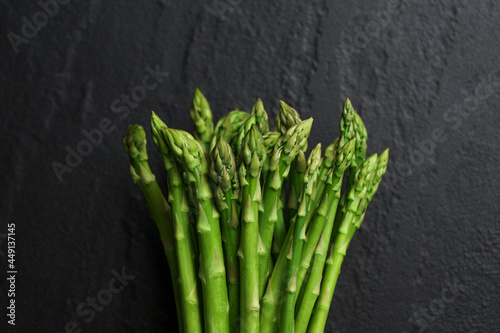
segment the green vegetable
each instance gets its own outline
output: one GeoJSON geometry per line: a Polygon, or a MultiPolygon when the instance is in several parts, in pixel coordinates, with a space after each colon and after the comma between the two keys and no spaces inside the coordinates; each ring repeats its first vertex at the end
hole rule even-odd
{"type": "Polygon", "coordinates": [[[184,331],[184,321],[182,296],[176,285],[179,275],[178,262],[175,251],[172,212],[171,208],[165,199],[156,181],[156,178],[150,169],[148,162],[148,157],[146,149],[146,139],[144,129],[138,125],[132,125],[128,127],[126,136],[123,139],[123,145],[130,158],[130,166],[129,170],[133,180],[139,187],[145,199],[151,216],[157,226],[164,250],[170,268],[171,280],[174,285],[174,292],[179,326],[181,331],[184,331]]]}
{"type": "Polygon", "coordinates": [[[336,224],[340,224],[340,219],[346,212],[346,208],[345,206],[348,200],[347,195],[349,193],[355,182],[355,175],[365,158],[367,146],[366,144],[367,138],[367,131],[361,119],[354,109],[349,99],[345,100],[343,116],[340,125],[340,131],[342,134],[342,139],[349,140],[354,137],[356,138],[356,147],[355,156],[353,159],[352,164],[348,174],[348,179],[346,188],[339,202],[339,208],[342,213],[337,215],[336,224]]]}
{"type": "MultiPolygon", "coordinates": [[[[311,118],[290,127],[282,138],[280,143],[276,144],[272,155],[268,173],[263,193],[263,208],[260,212],[259,217],[259,231],[262,243],[262,251],[259,257],[259,271],[260,275],[259,284],[260,295],[263,294],[268,276],[267,275],[275,224],[278,220],[279,210],[282,210],[280,199],[284,182],[288,175],[291,163],[298,153],[307,143],[313,120],[311,118]]],[[[278,239],[282,245],[284,235],[278,235],[278,239]]]]}
{"type": "Polygon", "coordinates": [[[297,331],[305,331],[315,301],[314,294],[321,280],[321,275],[326,257],[326,250],[328,246],[339,201],[343,175],[346,168],[350,166],[354,154],[355,142],[354,138],[341,147],[336,155],[333,167],[328,174],[326,192],[323,201],[318,210],[316,219],[312,222],[307,234],[307,239],[301,257],[297,282],[297,289],[302,291],[302,295],[299,298],[297,306],[297,331]],[[314,260],[310,275],[305,288],[302,290],[302,284],[312,261],[314,254],[314,260]]]}
{"type": "Polygon", "coordinates": [[[343,216],[338,231],[333,239],[330,256],[326,262],[326,266],[323,274],[323,278],[317,303],[316,303],[309,327],[309,331],[314,332],[322,332],[325,326],[331,302],[342,263],[346,253],[347,248],[352,238],[352,229],[356,227],[354,225],[358,220],[356,217],[360,202],[364,200],[369,185],[373,178],[377,164],[377,155],[375,154],[363,162],[357,173],[355,183],[348,196],[348,200],[346,212],[343,216]]]}
{"type": "Polygon", "coordinates": [[[240,259],[241,293],[241,332],[259,332],[259,315],[260,309],[258,260],[259,242],[258,222],[259,214],[259,203],[262,199],[262,194],[260,184],[260,173],[266,156],[266,152],[261,133],[254,123],[242,141],[241,158],[241,163],[239,169],[239,176],[240,180],[242,209],[241,216],[240,259]]]}
{"type": "Polygon", "coordinates": [[[239,190],[239,180],[238,180],[236,163],[230,146],[226,141],[222,135],[218,140],[216,145],[211,155],[212,159],[211,163],[210,174],[213,186],[213,191],[215,195],[215,201],[222,217],[220,221],[222,232],[222,237],[228,286],[230,328],[232,332],[237,331],[240,308],[240,288],[238,251],[240,234],[240,224],[236,209],[236,201],[234,196],[234,192],[239,190]]]}
{"type": "Polygon", "coordinates": [[[266,134],[269,130],[269,125],[267,112],[265,110],[262,102],[259,98],[253,107],[251,115],[255,116],[256,124],[261,134],[266,134]]]}
{"type": "MultiPolygon", "coordinates": [[[[291,167],[294,172],[290,172],[290,185],[288,201],[288,205],[287,205],[289,217],[294,218],[295,217],[300,203],[300,199],[302,195],[302,187],[304,180],[304,174],[306,170],[307,164],[305,154],[300,150],[291,167]]],[[[316,190],[312,197],[314,197],[318,190],[316,190]]]]}
{"type": "Polygon", "coordinates": [[[348,98],[344,103],[339,129],[340,136],[329,145],[322,156],[320,143],[306,156],[313,119],[302,120],[297,111],[281,100],[274,131],[269,131],[269,119],[261,100],[257,99],[250,114],[237,109],[229,112],[214,125],[208,101],[196,88],[190,112],[195,134],[169,128],[154,112],[151,118],[151,133],[166,171],[168,195],[164,196],[148,163],[145,132],[140,125],[131,125],[122,143],[130,159],[130,174],[144,196],[151,215],[157,226],[171,273],[180,332],[258,332],[262,333],[291,332],[323,332],[343,260],[350,242],[366,217],[367,208],[378,189],[388,164],[389,151],[366,158],[368,136],[365,126],[348,98]]]}
{"type": "Polygon", "coordinates": [[[182,178],[179,171],[179,167],[172,157],[161,133],[167,127],[153,112],[151,120],[153,139],[162,157],[167,174],[169,189],[169,202],[172,208],[172,216],[174,227],[175,246],[177,254],[179,270],[180,292],[182,296],[182,303],[184,314],[184,326],[188,332],[202,332],[202,320],[201,306],[198,295],[198,285],[196,277],[195,248],[189,224],[189,207],[187,203],[187,196],[184,190],[182,178]]]}
{"type": "Polygon", "coordinates": [[[298,112],[283,101],[280,101],[280,107],[277,119],[276,120],[276,131],[281,132],[282,135],[285,135],[292,126],[296,125],[302,121],[298,112]]]}
{"type": "Polygon", "coordinates": [[[261,183],[264,184],[266,179],[267,179],[267,173],[269,169],[271,157],[275,147],[277,143],[281,144],[281,134],[278,132],[272,132],[270,131],[264,134],[263,135],[263,139],[267,154],[267,157],[264,163],[261,174],[261,183]]]}
{"type": "Polygon", "coordinates": [[[316,183],[318,168],[321,162],[321,144],[318,144],[311,154],[308,160],[303,182],[302,195],[299,208],[297,212],[294,231],[290,251],[287,257],[288,261],[286,275],[287,286],[286,289],[286,295],[282,305],[282,312],[281,317],[280,332],[285,333],[294,331],[294,313],[297,289],[297,281],[298,269],[301,257],[303,244],[306,238],[306,221],[308,214],[309,201],[316,189],[316,183]]]}
{"type": "Polygon", "coordinates": [[[262,299],[262,304],[260,318],[260,333],[267,333],[276,332],[277,330],[280,319],[280,309],[282,302],[283,293],[286,286],[285,282],[286,280],[287,256],[290,248],[295,225],[292,220],[283,245],[270,277],[267,283],[265,293],[262,299]]]}
{"type": "Polygon", "coordinates": [[[250,116],[250,114],[246,112],[238,110],[234,110],[229,112],[226,116],[222,117],[217,124],[214,131],[214,135],[210,146],[211,150],[214,148],[216,143],[220,136],[223,136],[228,143],[231,142],[238,132],[240,128],[246,121],[250,116]]]}
{"type": "Polygon", "coordinates": [[[205,332],[229,332],[229,323],[227,287],[219,220],[220,215],[215,206],[212,193],[207,178],[208,167],[202,148],[189,133],[180,130],[166,129],[161,129],[164,138],[173,156],[184,168],[190,180],[193,191],[196,195],[198,210],[197,226],[200,255],[200,278],[203,289],[203,300],[205,324],[205,332]]]}
{"type": "Polygon", "coordinates": [[[195,126],[194,135],[195,139],[202,145],[205,154],[209,153],[210,145],[214,131],[214,127],[212,117],[212,113],[209,106],[208,102],[205,97],[197,87],[195,91],[190,113],[191,118],[195,126]]]}

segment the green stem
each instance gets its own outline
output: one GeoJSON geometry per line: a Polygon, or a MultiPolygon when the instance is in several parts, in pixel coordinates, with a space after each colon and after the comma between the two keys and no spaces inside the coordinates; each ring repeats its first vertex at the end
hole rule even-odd
{"type": "Polygon", "coordinates": [[[189,219],[189,207],[187,201],[187,197],[183,187],[182,177],[179,173],[176,163],[170,158],[164,156],[164,161],[167,172],[169,184],[169,201],[172,208],[172,216],[174,224],[175,246],[178,260],[179,272],[179,287],[182,298],[182,305],[184,316],[184,326],[187,332],[203,332],[202,322],[203,322],[200,302],[199,301],[196,274],[195,254],[189,219]]]}
{"type": "Polygon", "coordinates": [[[301,150],[298,154],[296,159],[292,162],[289,180],[289,194],[287,206],[289,219],[294,217],[298,209],[302,195],[302,187],[304,178],[304,174],[306,169],[306,158],[304,153],[301,150]]]}
{"type": "Polygon", "coordinates": [[[258,225],[259,201],[261,200],[260,173],[256,176],[252,176],[248,171],[246,178],[246,184],[242,185],[241,190],[242,206],[240,247],[241,253],[240,264],[241,284],[240,288],[241,328],[241,332],[259,332],[259,313],[260,309],[259,294],[258,249],[259,238],[258,225]]]}
{"type": "MultiPolygon", "coordinates": [[[[317,211],[317,216],[316,221],[313,221],[307,235],[307,239],[302,253],[297,282],[297,290],[301,291],[306,274],[309,269],[313,256],[321,238],[325,239],[325,233],[329,235],[327,240],[329,241],[337,208],[340,195],[341,179],[336,184],[337,186],[331,188],[331,191],[328,192],[323,199],[324,203],[321,204],[317,211]]],[[[299,297],[296,307],[298,309],[301,307],[302,297],[299,297]]],[[[328,247],[328,242],[326,242],[325,247],[328,247]]],[[[309,281],[312,279],[309,276],[309,281]]]]}
{"type": "Polygon", "coordinates": [[[327,221],[335,217],[329,213],[336,211],[337,195],[340,190],[339,182],[333,184],[330,176],[330,183],[325,194],[322,199],[317,211],[313,215],[313,219],[310,224],[309,230],[307,232],[307,238],[302,252],[301,257],[297,280],[297,290],[300,292],[304,278],[309,268],[311,260],[321,234],[327,221]],[[334,210],[330,209],[334,206],[334,210]]]}
{"type": "MultiPolygon", "coordinates": [[[[295,332],[306,332],[309,321],[314,305],[319,294],[323,270],[327,254],[328,245],[330,241],[331,236],[340,193],[341,180],[340,179],[338,189],[333,195],[334,199],[332,204],[328,211],[327,215],[328,217],[317,245],[314,250],[314,259],[308,280],[298,301],[296,307],[297,312],[296,323],[296,328],[295,332]]],[[[309,258],[306,269],[305,262],[308,257],[303,255],[301,265],[302,271],[305,276],[306,271],[312,258],[309,258]]],[[[310,236],[308,233],[308,241],[310,236]]]]}
{"type": "Polygon", "coordinates": [[[175,243],[173,231],[172,211],[157,183],[155,175],[151,171],[148,162],[148,158],[146,146],[146,139],[144,129],[138,125],[132,125],[128,127],[126,136],[123,139],[123,145],[130,158],[130,174],[133,180],[139,187],[147,204],[151,216],[157,226],[164,250],[169,266],[174,293],[178,323],[180,332],[184,332],[184,328],[183,313],[181,305],[181,293],[177,286],[179,275],[179,268],[177,258],[175,252],[175,243]]]}
{"type": "Polygon", "coordinates": [[[201,173],[197,183],[198,184],[196,196],[198,200],[199,208],[199,213],[197,227],[201,258],[200,267],[200,276],[204,290],[204,296],[205,332],[222,333],[229,332],[228,294],[226,280],[226,275],[224,263],[219,219],[220,215],[214,204],[212,194],[204,172],[201,173]]]}
{"type": "Polygon", "coordinates": [[[284,214],[284,205],[285,195],[283,187],[282,190],[282,195],[281,193],[278,209],[278,219],[275,226],[274,233],[274,238],[273,242],[272,251],[274,253],[278,256],[285,239],[286,235],[286,228],[284,214]]]}
{"type": "MultiPolygon", "coordinates": [[[[171,208],[164,197],[155,179],[153,181],[148,183],[142,183],[140,179],[136,183],[140,188],[149,209],[151,215],[157,226],[169,267],[170,274],[173,287],[177,317],[179,328],[179,332],[184,332],[184,319],[181,299],[182,297],[180,290],[177,286],[179,275],[178,263],[175,251],[175,242],[173,234],[173,225],[171,212],[171,208]]],[[[147,170],[149,170],[149,166],[147,166],[147,170]]],[[[133,169],[131,167],[131,174],[133,169]]]]}
{"type": "Polygon", "coordinates": [[[307,195],[303,195],[301,204],[297,213],[297,217],[294,230],[293,237],[291,244],[291,250],[286,258],[288,259],[286,273],[286,292],[282,307],[280,325],[280,332],[285,333],[294,331],[294,312],[297,289],[297,283],[298,265],[299,267],[301,253],[305,237],[305,225],[307,213],[306,208],[308,204],[309,200],[307,195]]]}
{"type": "Polygon", "coordinates": [[[229,208],[221,211],[221,223],[222,225],[226,224],[225,233],[225,252],[224,250],[226,264],[229,302],[230,310],[229,308],[230,330],[232,332],[237,332],[238,321],[240,310],[240,289],[239,266],[238,251],[240,234],[239,220],[234,203],[232,199],[232,191],[228,192],[225,197],[229,208]]]}
{"type": "Polygon", "coordinates": [[[287,255],[291,245],[291,241],[294,231],[293,219],[286,235],[285,241],[279,255],[274,268],[267,284],[266,292],[262,298],[261,319],[260,317],[261,328],[261,333],[275,333],[278,327],[279,322],[280,308],[282,301],[282,297],[286,279],[287,255]]]}
{"type": "Polygon", "coordinates": [[[291,250],[287,258],[288,260],[286,278],[287,284],[285,298],[282,306],[280,326],[280,332],[285,333],[294,331],[295,321],[294,315],[298,289],[297,286],[297,278],[299,267],[301,260],[302,250],[306,237],[306,231],[307,227],[306,222],[308,215],[308,210],[311,198],[314,194],[316,189],[316,185],[319,168],[321,161],[321,144],[318,144],[313,150],[310,155],[307,162],[307,167],[304,174],[303,186],[301,191],[302,195],[299,208],[296,215],[295,227],[292,241],[291,250]]]}
{"type": "MultiPolygon", "coordinates": [[[[282,210],[281,197],[283,180],[284,176],[289,170],[289,165],[283,162],[277,162],[278,165],[271,168],[268,173],[268,176],[263,193],[263,209],[259,215],[259,233],[261,238],[262,250],[259,255],[258,269],[260,273],[259,278],[259,295],[262,296],[265,289],[267,278],[267,273],[273,241],[274,229],[280,219],[281,221],[280,215],[282,210]]],[[[280,238],[285,226],[280,224],[280,226],[278,226],[280,238]]]]}
{"type": "Polygon", "coordinates": [[[340,271],[341,266],[345,256],[347,248],[350,242],[349,235],[351,226],[353,229],[354,227],[352,223],[355,217],[354,212],[348,211],[345,215],[341,223],[337,237],[336,237],[332,246],[330,256],[326,262],[325,268],[321,285],[318,302],[315,306],[307,332],[315,333],[324,331],[331,303],[340,271]]]}

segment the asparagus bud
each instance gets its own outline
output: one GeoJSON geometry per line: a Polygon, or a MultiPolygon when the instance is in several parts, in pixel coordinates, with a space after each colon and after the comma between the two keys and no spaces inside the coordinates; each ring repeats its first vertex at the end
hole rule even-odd
{"type": "Polygon", "coordinates": [[[337,137],[325,150],[322,166],[322,168],[328,169],[332,167],[334,161],[337,155],[337,151],[343,147],[339,147],[340,140],[337,137]]]}
{"type": "Polygon", "coordinates": [[[293,160],[299,151],[303,151],[307,146],[307,142],[312,126],[313,118],[309,118],[309,119],[302,121],[295,125],[289,128],[284,135],[282,143],[283,144],[285,156],[282,155],[283,160],[289,165],[293,160]]]}
{"type": "Polygon", "coordinates": [[[263,184],[265,180],[269,169],[271,157],[275,147],[277,145],[281,142],[281,133],[277,132],[270,131],[263,134],[263,139],[267,154],[268,158],[266,159],[262,169],[261,176],[261,180],[263,184]]]}
{"type": "Polygon", "coordinates": [[[342,115],[339,126],[339,131],[342,139],[343,137],[345,142],[353,138],[354,132],[353,119],[354,121],[354,109],[349,98],[346,98],[343,108],[342,115]]]}
{"type": "Polygon", "coordinates": [[[204,149],[205,154],[208,152],[214,131],[214,127],[213,123],[212,114],[209,104],[205,97],[200,90],[196,87],[190,113],[191,118],[195,126],[194,132],[194,136],[197,141],[200,142],[204,149]]]}
{"type": "Polygon", "coordinates": [[[256,119],[256,123],[260,132],[263,134],[269,131],[269,124],[267,112],[265,110],[262,102],[259,98],[256,103],[254,105],[252,109],[252,113],[250,114],[254,115],[256,119]]]}
{"type": "Polygon", "coordinates": [[[252,125],[256,124],[256,119],[255,115],[251,115],[245,122],[242,127],[240,127],[237,134],[234,138],[231,144],[238,163],[239,163],[240,153],[242,145],[243,140],[245,136],[250,130],[252,126],[252,125]]]}
{"type": "Polygon", "coordinates": [[[211,149],[213,149],[219,137],[222,135],[227,142],[231,142],[238,132],[241,127],[251,115],[246,112],[242,111],[236,109],[230,112],[225,116],[220,119],[215,128],[214,133],[211,144],[211,149]]]}
{"type": "Polygon", "coordinates": [[[280,107],[277,119],[276,120],[276,131],[280,132],[284,135],[287,131],[289,129],[293,126],[301,122],[300,116],[298,112],[283,101],[280,101],[280,107]]]}
{"type": "Polygon", "coordinates": [[[358,114],[354,111],[354,125],[356,141],[356,156],[352,163],[352,167],[359,167],[365,158],[366,154],[367,146],[367,141],[368,135],[365,127],[363,122],[358,114]]]}
{"type": "Polygon", "coordinates": [[[141,173],[139,167],[138,167],[141,162],[149,160],[146,149],[146,138],[145,133],[141,125],[130,125],[127,129],[127,133],[122,142],[126,152],[128,153],[132,163],[134,164],[135,171],[138,175],[141,173]]]}

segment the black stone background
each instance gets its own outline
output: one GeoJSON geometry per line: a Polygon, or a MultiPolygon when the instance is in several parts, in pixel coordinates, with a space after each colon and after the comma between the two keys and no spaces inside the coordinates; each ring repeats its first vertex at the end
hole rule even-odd
{"type": "MultiPolygon", "coordinates": [[[[214,1],[73,1],[60,6],[59,12],[15,53],[7,34],[22,34],[23,17],[30,18],[42,8],[33,0],[0,1],[1,139],[1,233],[7,233],[6,223],[16,223],[17,313],[15,328],[6,326],[6,239],[0,239],[2,263],[1,332],[63,332],[67,322],[75,321],[82,332],[175,332],[176,324],[168,269],[157,234],[137,187],[132,183],[121,139],[128,124],[137,123],[149,127],[150,110],[154,110],[172,127],[191,130],[188,111],[195,86],[199,86],[210,101],[216,120],[235,106],[248,111],[258,96],[274,118],[280,98],[297,108],[304,117],[315,117],[310,147],[321,141],[327,146],[337,135],[343,100],[349,95],[369,131],[369,154],[391,147],[389,172],[348,252],[333,303],[326,332],[500,332],[499,286],[500,230],[498,218],[500,145],[498,104],[500,100],[500,2],[491,0],[472,1],[416,0],[372,1],[276,1],[222,0],[217,13],[214,1]],[[66,146],[74,148],[84,138],[82,131],[96,129],[103,118],[112,119],[114,128],[88,156],[59,182],[52,167],[53,160],[65,164],[66,146]],[[87,324],[76,313],[77,305],[106,288],[114,270],[124,268],[136,278],[87,324]],[[147,66],[158,66],[170,75],[122,120],[110,107],[112,102],[142,82],[147,66]],[[382,29],[376,15],[393,5],[397,6],[382,29]],[[355,54],[341,56],[348,45],[354,46],[355,54]]],[[[165,179],[154,148],[150,146],[151,162],[161,181],[165,179]]]]}

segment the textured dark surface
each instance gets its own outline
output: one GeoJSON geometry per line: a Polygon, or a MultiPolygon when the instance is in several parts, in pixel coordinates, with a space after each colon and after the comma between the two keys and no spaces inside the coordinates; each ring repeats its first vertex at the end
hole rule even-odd
{"type": "MultiPolygon", "coordinates": [[[[235,106],[247,110],[259,96],[270,113],[276,114],[279,99],[284,99],[305,117],[315,117],[310,147],[319,142],[330,143],[336,136],[342,101],[348,95],[363,118],[369,133],[369,154],[391,147],[389,173],[348,253],[334,299],[327,328],[328,332],[500,332],[500,227],[497,215],[500,196],[500,141],[498,105],[500,101],[500,2],[492,0],[470,1],[279,1],[269,4],[265,1],[227,0],[223,19],[214,12],[214,2],[150,0],[145,2],[92,0],[61,5],[60,11],[15,53],[7,36],[10,31],[21,36],[24,16],[30,18],[41,9],[34,1],[0,2],[1,134],[1,233],[6,233],[6,223],[16,223],[17,261],[16,326],[8,332],[63,332],[67,322],[75,321],[83,332],[173,332],[176,327],[168,269],[161,245],[138,190],[129,177],[127,159],[120,142],[128,123],[149,124],[150,110],[155,110],[170,126],[191,130],[188,111],[195,85],[200,87],[210,101],[216,119],[235,106]],[[97,128],[103,118],[113,119],[115,127],[60,183],[52,168],[53,161],[65,163],[66,145],[74,149],[88,131],[97,128]],[[113,271],[124,268],[136,278],[87,324],[75,313],[78,305],[108,286],[113,271]],[[170,75],[127,115],[111,111],[112,102],[141,83],[147,66],[158,66],[170,75]],[[393,5],[398,8],[380,30],[375,14],[393,5]]],[[[0,239],[2,260],[1,331],[6,327],[5,239],[0,239]]],[[[151,154],[156,171],[162,170],[155,153],[151,154]]]]}

